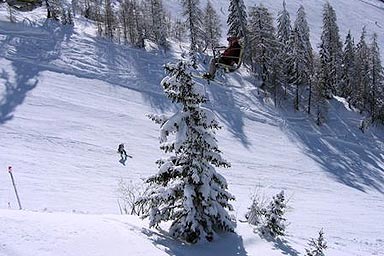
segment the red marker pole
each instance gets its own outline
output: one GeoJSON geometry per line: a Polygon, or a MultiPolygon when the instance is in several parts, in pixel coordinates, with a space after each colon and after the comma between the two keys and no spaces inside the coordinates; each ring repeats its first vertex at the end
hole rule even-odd
{"type": "Polygon", "coordinates": [[[13,175],[12,171],[12,167],[10,166],[8,166],[8,172],[10,175],[14,189],[18,203],[20,211],[22,209],[20,201],[16,187],[16,186],[13,175]]]}

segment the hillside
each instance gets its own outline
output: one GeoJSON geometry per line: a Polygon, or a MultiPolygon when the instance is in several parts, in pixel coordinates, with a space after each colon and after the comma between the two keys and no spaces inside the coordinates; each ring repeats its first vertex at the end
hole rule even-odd
{"type": "MultiPolygon", "coordinates": [[[[369,37],[375,32],[379,35],[379,39],[380,45],[384,45],[384,23],[382,18],[384,10],[384,3],[377,0],[329,0],[336,12],[342,41],[344,41],[349,29],[355,38],[356,43],[360,37],[362,27],[366,26],[369,37]]],[[[296,13],[301,4],[304,6],[310,28],[312,46],[316,50],[320,41],[322,22],[322,13],[324,4],[328,0],[308,0],[304,1],[298,0],[287,0],[287,9],[291,16],[292,22],[296,17],[296,13]]],[[[248,9],[258,4],[262,4],[268,8],[275,18],[282,8],[282,1],[254,0],[243,0],[248,9]]],[[[210,0],[214,6],[216,6],[221,18],[221,24],[225,27],[226,25],[228,2],[219,0],[210,0]]],[[[169,0],[164,2],[170,10],[175,10],[170,13],[174,16],[178,16],[181,10],[177,0],[169,0]]],[[[207,0],[201,0],[201,6],[205,6],[207,0]]],[[[381,55],[384,56],[384,47],[381,47],[381,55]]]]}
{"type": "MultiPolygon", "coordinates": [[[[206,87],[209,100],[207,106],[215,111],[223,128],[218,134],[218,143],[233,168],[219,170],[228,180],[230,192],[236,196],[234,216],[239,220],[243,219],[255,191],[269,197],[284,189],[289,199],[287,238],[279,240],[268,241],[262,238],[246,223],[238,222],[236,233],[219,236],[214,242],[190,246],[173,240],[163,231],[148,229],[148,223],[133,216],[121,216],[117,202],[117,189],[120,178],[136,183],[156,172],[155,160],[162,156],[158,141],[159,129],[144,115],[148,113],[170,113],[177,108],[165,97],[159,83],[164,75],[163,64],[179,58],[182,51],[176,42],[166,54],[152,46],[143,50],[114,44],[96,37],[93,24],[78,17],[74,31],[37,18],[45,10],[38,10],[30,15],[30,19],[40,20],[34,26],[6,22],[6,9],[0,9],[0,170],[0,230],[0,255],[12,256],[47,255],[188,255],[303,255],[309,238],[316,237],[319,230],[324,229],[328,245],[327,256],[384,255],[383,207],[384,203],[384,131],[375,127],[362,134],[358,127],[361,116],[348,108],[342,99],[335,99],[330,104],[329,122],[321,127],[316,126],[305,114],[295,113],[288,109],[276,109],[268,98],[263,98],[250,75],[244,70],[223,76],[224,83],[213,83],[206,87]],[[24,211],[18,211],[9,176],[5,169],[12,165],[24,211]],[[118,143],[124,143],[132,157],[123,166],[116,151],[118,143]]],[[[360,1],[343,0],[348,8],[361,11],[363,21],[378,20],[384,11],[360,1]]],[[[360,29],[360,22],[339,18],[358,33],[360,29]]],[[[317,1],[308,1],[308,12],[320,13],[317,1]]],[[[314,33],[321,20],[310,19],[314,33]]],[[[294,9],[299,1],[291,1],[296,4],[288,7],[294,9]]],[[[202,64],[198,72],[202,72],[205,68],[202,64]]],[[[206,84],[204,80],[196,79],[200,83],[206,84]]],[[[222,1],[215,0],[216,7],[222,1]]]]}

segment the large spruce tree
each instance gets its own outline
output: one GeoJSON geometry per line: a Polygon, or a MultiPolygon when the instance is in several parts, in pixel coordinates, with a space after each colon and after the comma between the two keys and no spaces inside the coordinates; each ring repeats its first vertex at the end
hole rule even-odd
{"type": "Polygon", "coordinates": [[[273,25],[273,19],[272,15],[266,7],[261,4],[251,8],[249,24],[250,44],[252,55],[253,64],[252,68],[263,82],[263,89],[266,89],[276,85],[271,83],[271,79],[277,70],[274,70],[277,58],[278,45],[275,33],[275,29],[273,25]]]}
{"type": "Polygon", "coordinates": [[[369,71],[369,83],[367,87],[367,101],[369,109],[368,109],[372,118],[372,123],[377,121],[384,122],[383,116],[384,117],[383,109],[384,101],[384,78],[383,67],[381,63],[380,56],[380,51],[379,46],[377,40],[377,35],[376,32],[373,36],[371,45],[370,46],[369,71]]]}
{"type": "Polygon", "coordinates": [[[186,21],[189,32],[190,40],[190,47],[191,51],[196,51],[203,50],[205,45],[203,38],[204,40],[204,38],[202,30],[202,20],[203,14],[200,8],[199,3],[200,5],[200,0],[181,0],[182,5],[183,9],[183,16],[186,17],[186,21]]]}
{"type": "Polygon", "coordinates": [[[367,87],[369,83],[369,48],[366,41],[366,29],[367,28],[363,27],[359,42],[356,47],[355,66],[356,75],[355,73],[356,84],[356,88],[354,91],[351,103],[356,107],[362,111],[367,110],[367,98],[368,100],[367,91],[368,91],[367,87]]]}
{"type": "Polygon", "coordinates": [[[284,95],[287,95],[287,91],[289,79],[289,59],[291,52],[290,41],[292,29],[291,24],[290,15],[286,8],[286,4],[285,0],[283,2],[283,10],[279,12],[277,22],[277,38],[279,46],[278,45],[279,50],[279,54],[278,56],[279,60],[281,69],[281,81],[284,87],[284,95]]]}
{"type": "MultiPolygon", "coordinates": [[[[291,83],[295,85],[295,91],[294,106],[296,110],[299,110],[301,90],[302,92],[304,88],[308,88],[311,83],[311,79],[313,72],[313,50],[310,41],[310,33],[308,24],[306,18],[306,14],[303,6],[300,6],[297,13],[297,17],[295,21],[293,30],[291,36],[291,52],[289,60],[290,68],[290,79],[291,83]]],[[[311,96],[312,90],[310,86],[309,95],[309,99],[311,96]]],[[[310,101],[308,105],[310,108],[310,101]]]]}
{"type": "Polygon", "coordinates": [[[206,7],[204,11],[204,20],[203,29],[204,27],[205,40],[208,47],[212,48],[218,46],[221,35],[221,26],[218,14],[217,13],[212,5],[210,1],[208,1],[206,7]]]}
{"type": "Polygon", "coordinates": [[[246,7],[243,0],[230,0],[229,5],[229,10],[228,8],[229,13],[228,17],[227,22],[229,28],[228,33],[229,36],[233,36],[244,37],[246,32],[247,24],[247,16],[246,7]]]}
{"type": "Polygon", "coordinates": [[[327,97],[330,98],[334,95],[338,94],[339,87],[341,79],[342,46],[339,34],[339,27],[338,29],[336,14],[332,7],[328,1],[324,6],[323,13],[323,22],[321,39],[320,50],[320,57],[322,69],[322,78],[325,84],[325,88],[327,97]]]}
{"type": "Polygon", "coordinates": [[[172,154],[167,158],[158,160],[158,173],[147,179],[149,188],[146,194],[137,203],[142,205],[144,209],[144,217],[149,217],[151,227],[156,227],[160,222],[171,221],[170,234],[175,237],[191,243],[195,243],[204,238],[211,242],[216,232],[233,231],[234,225],[226,209],[233,210],[229,200],[234,200],[233,196],[227,192],[227,184],[225,178],[215,171],[215,167],[230,167],[229,163],[222,158],[215,137],[215,131],[220,127],[213,112],[201,106],[207,100],[204,94],[203,85],[195,84],[189,71],[190,65],[182,61],[176,64],[168,64],[165,68],[169,75],[162,80],[162,85],[168,98],[180,105],[180,110],[173,115],[168,117],[161,115],[150,115],[151,119],[161,126],[160,147],[165,153],[172,154]]]}
{"type": "Polygon", "coordinates": [[[350,101],[353,96],[354,92],[354,90],[356,87],[356,78],[355,51],[355,47],[354,40],[352,36],[350,31],[349,31],[346,37],[345,44],[344,42],[344,47],[342,63],[342,78],[340,90],[340,95],[350,101]]]}

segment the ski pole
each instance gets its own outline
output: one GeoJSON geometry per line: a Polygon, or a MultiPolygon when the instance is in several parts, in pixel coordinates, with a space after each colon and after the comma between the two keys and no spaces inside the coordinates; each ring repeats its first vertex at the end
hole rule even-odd
{"type": "Polygon", "coordinates": [[[22,206],[21,205],[19,196],[17,191],[16,186],[13,175],[12,171],[12,167],[10,166],[8,166],[8,172],[10,175],[14,189],[17,200],[18,201],[19,209],[22,210],[22,206]]]}

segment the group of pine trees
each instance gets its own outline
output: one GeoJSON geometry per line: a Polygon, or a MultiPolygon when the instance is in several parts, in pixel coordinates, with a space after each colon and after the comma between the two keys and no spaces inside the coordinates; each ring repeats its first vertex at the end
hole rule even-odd
{"type": "Polygon", "coordinates": [[[291,95],[295,110],[302,110],[315,114],[318,125],[325,121],[327,109],[327,100],[335,96],[345,97],[351,107],[368,114],[369,123],[384,123],[384,80],[383,69],[380,59],[380,52],[376,33],[367,43],[367,34],[364,27],[359,41],[356,46],[350,32],[348,33],[343,47],[340,37],[336,14],[330,3],[326,3],[323,8],[323,22],[319,54],[314,51],[310,41],[310,32],[304,7],[300,6],[297,12],[296,19],[292,24],[284,0],[283,8],[279,13],[277,19],[277,29],[272,15],[264,5],[255,6],[250,8],[247,30],[249,37],[249,56],[248,60],[253,70],[263,82],[262,88],[273,96],[277,105],[281,99],[291,95]]]}
{"type": "MultiPolygon", "coordinates": [[[[325,121],[327,113],[327,100],[335,96],[346,98],[350,106],[367,115],[365,124],[384,123],[384,80],[383,69],[380,58],[380,52],[376,33],[369,38],[364,26],[359,40],[356,44],[350,31],[343,44],[340,38],[335,11],[328,1],[323,8],[323,24],[318,54],[313,48],[310,41],[310,32],[304,7],[300,6],[297,12],[296,20],[292,22],[284,0],[283,8],[278,14],[276,21],[267,8],[261,4],[249,8],[248,14],[243,0],[229,0],[228,35],[242,37],[245,49],[244,60],[263,83],[261,88],[272,95],[277,106],[283,99],[292,98],[294,109],[306,111],[315,115],[318,125],[325,121]]],[[[163,5],[163,0],[124,0],[117,4],[109,0],[71,0],[71,6],[66,6],[59,0],[44,0],[47,10],[47,17],[60,20],[65,24],[73,24],[72,16],[80,14],[96,22],[98,34],[111,40],[144,48],[144,40],[148,39],[166,48],[168,38],[183,40],[186,36],[190,39],[190,50],[201,52],[218,45],[222,34],[219,16],[209,0],[203,9],[199,0],[180,0],[184,18],[173,20],[163,5]]]]}
{"type": "MultiPolygon", "coordinates": [[[[251,7],[248,14],[243,0],[229,0],[229,13],[227,23],[229,28],[228,35],[242,37],[245,49],[245,55],[244,60],[263,83],[261,88],[272,95],[277,106],[282,99],[292,98],[294,110],[302,110],[314,115],[318,124],[325,122],[327,114],[327,101],[334,96],[344,97],[352,107],[366,114],[368,123],[384,123],[384,80],[383,69],[380,59],[380,52],[376,34],[367,42],[366,31],[364,27],[359,42],[355,45],[352,35],[348,33],[344,45],[340,38],[335,10],[328,1],[323,7],[323,21],[321,39],[318,54],[314,49],[310,41],[310,31],[305,10],[303,6],[298,9],[295,21],[291,22],[290,14],[287,10],[285,1],[283,1],[283,8],[278,14],[276,22],[267,8],[261,4],[251,7]]],[[[199,7],[199,0],[182,0],[183,8],[192,51],[203,51],[209,46],[215,46],[220,36],[220,26],[215,12],[208,1],[204,22],[200,18],[202,13],[199,7]]]]}
{"type": "Polygon", "coordinates": [[[158,44],[160,47],[167,48],[167,39],[171,38],[182,41],[188,35],[191,50],[196,51],[203,51],[217,45],[221,37],[221,28],[218,14],[209,0],[204,9],[200,8],[200,0],[181,0],[180,2],[183,10],[182,19],[172,19],[170,14],[166,11],[163,4],[163,0],[123,0],[119,4],[115,4],[110,0],[87,0],[80,2],[80,0],[72,0],[72,12],[81,14],[87,18],[94,20],[97,24],[98,35],[117,42],[132,45],[139,47],[144,47],[144,40],[147,39],[158,44]]]}
{"type": "Polygon", "coordinates": [[[110,40],[120,43],[128,44],[140,47],[144,47],[144,40],[148,39],[156,43],[161,46],[165,47],[167,43],[167,38],[170,31],[170,17],[165,11],[162,0],[124,0],[118,3],[108,0],[72,0],[72,4],[74,12],[79,13],[87,18],[95,21],[97,25],[97,29],[98,35],[110,40]]]}

